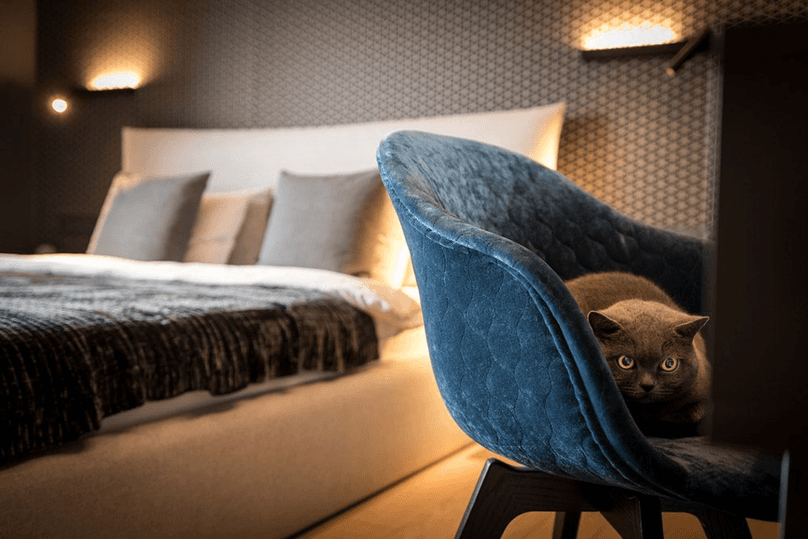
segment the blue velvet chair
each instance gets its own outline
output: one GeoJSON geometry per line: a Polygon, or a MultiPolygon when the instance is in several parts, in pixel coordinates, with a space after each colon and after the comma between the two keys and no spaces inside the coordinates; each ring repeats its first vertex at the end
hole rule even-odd
{"type": "Polygon", "coordinates": [[[480,445],[523,466],[514,467],[492,458],[485,466],[457,537],[499,537],[511,519],[525,511],[556,511],[555,538],[576,536],[581,511],[600,511],[623,537],[662,537],[661,511],[691,512],[699,518],[708,537],[751,538],[745,517],[775,521],[778,514],[779,460],[762,454],[713,446],[705,437],[670,439],[645,438],[632,420],[585,317],[564,285],[565,280],[593,271],[621,270],[647,276],[662,286],[692,313],[701,311],[701,282],[705,243],[639,224],[585,193],[565,177],[524,157],[481,143],[417,132],[397,132],[382,141],[377,156],[381,176],[396,209],[408,243],[421,298],[429,351],[436,380],[446,405],[457,424],[480,445]]]}

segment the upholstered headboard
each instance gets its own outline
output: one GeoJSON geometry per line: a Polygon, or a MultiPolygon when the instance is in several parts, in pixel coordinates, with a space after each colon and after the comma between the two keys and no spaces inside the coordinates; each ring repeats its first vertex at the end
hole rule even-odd
{"type": "Polygon", "coordinates": [[[212,171],[207,191],[217,192],[260,187],[276,187],[280,170],[309,174],[336,174],[376,168],[375,155],[380,141],[391,132],[406,129],[412,129],[472,139],[496,145],[528,156],[552,168],[556,166],[558,147],[565,109],[564,102],[528,109],[324,127],[251,129],[177,129],[124,127],[122,134],[122,167],[124,171],[158,175],[170,175],[201,171],[212,171]]]}

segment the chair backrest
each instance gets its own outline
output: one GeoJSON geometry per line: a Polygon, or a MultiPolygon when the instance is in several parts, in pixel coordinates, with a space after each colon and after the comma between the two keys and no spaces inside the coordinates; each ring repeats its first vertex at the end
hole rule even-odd
{"type": "MultiPolygon", "coordinates": [[[[410,163],[399,162],[413,177],[407,180],[419,183],[423,193],[430,191],[429,201],[445,212],[481,229],[507,238],[538,254],[563,281],[593,271],[621,270],[647,276],[667,290],[689,312],[702,312],[702,259],[707,243],[697,238],[689,238],[645,225],[620,214],[584,191],[562,175],[524,157],[471,141],[406,132],[388,139],[391,144],[397,144],[405,137],[414,161],[410,163]]],[[[388,157],[391,163],[403,159],[402,151],[388,157]]]]}
{"type": "Polygon", "coordinates": [[[676,238],[627,219],[590,196],[561,175],[519,155],[476,142],[415,132],[398,132],[383,140],[377,155],[381,175],[398,214],[409,246],[421,298],[430,355],[438,385],[452,417],[476,441],[500,454],[545,471],[596,481],[608,480],[632,488],[663,488],[641,471],[649,453],[646,440],[633,423],[584,316],[562,281],[590,271],[621,269],[650,276],[670,288],[681,303],[698,303],[702,246],[698,241],[676,238]]]}

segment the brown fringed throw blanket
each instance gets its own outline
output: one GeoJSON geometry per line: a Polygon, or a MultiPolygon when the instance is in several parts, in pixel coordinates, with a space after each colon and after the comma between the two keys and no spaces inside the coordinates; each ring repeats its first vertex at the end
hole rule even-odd
{"type": "Polygon", "coordinates": [[[205,389],[214,394],[230,393],[254,383],[304,370],[344,371],[378,358],[377,341],[372,318],[346,302],[318,291],[255,285],[214,285],[178,282],[144,281],[107,276],[91,277],[0,273],[0,464],[30,453],[62,444],[98,428],[103,417],[141,405],[146,401],[173,397],[187,391],[205,389]]]}

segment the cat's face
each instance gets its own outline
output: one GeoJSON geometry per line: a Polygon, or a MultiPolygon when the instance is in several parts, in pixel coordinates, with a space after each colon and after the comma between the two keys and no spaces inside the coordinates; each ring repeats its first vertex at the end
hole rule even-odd
{"type": "Polygon", "coordinates": [[[618,303],[606,309],[589,313],[588,319],[619,388],[627,401],[645,403],[661,403],[672,400],[689,391],[697,379],[699,364],[693,342],[698,332],[709,318],[689,315],[655,302],[628,300],[618,303]]]}

